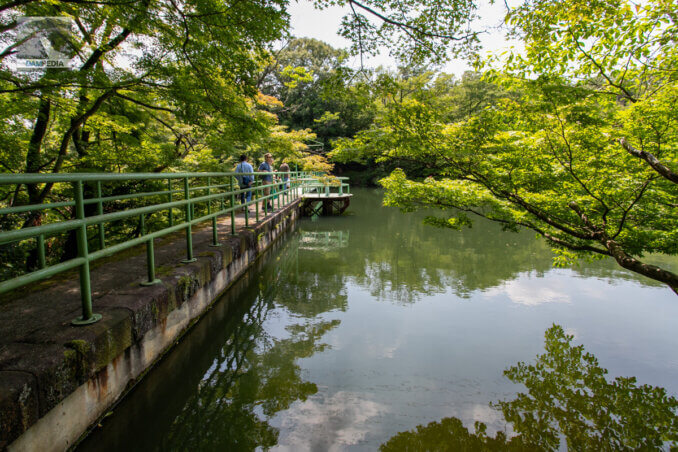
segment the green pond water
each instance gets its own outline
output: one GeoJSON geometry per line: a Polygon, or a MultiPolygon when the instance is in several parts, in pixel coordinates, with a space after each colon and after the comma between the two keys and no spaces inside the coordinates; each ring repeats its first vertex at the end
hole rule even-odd
{"type": "MultiPolygon", "coordinates": [[[[678,296],[659,284],[621,269],[610,261],[581,262],[577,268],[553,269],[551,249],[531,233],[502,232],[498,226],[481,220],[463,231],[442,230],[421,224],[425,213],[407,214],[381,206],[381,191],[357,188],[346,216],[306,219],[245,275],[79,446],[80,450],[314,450],[376,450],[396,434],[448,418],[473,432],[474,421],[486,423],[488,435],[504,431],[508,438],[516,434],[494,403],[512,400],[527,388],[504,377],[503,371],[519,362],[533,363],[544,350],[544,334],[555,322],[598,359],[599,365],[609,370],[607,381],[619,376],[636,376],[638,383],[664,387],[669,395],[678,395],[678,296]]],[[[601,404],[596,397],[609,397],[609,387],[593,389],[594,405],[601,404]]],[[[631,420],[648,417],[633,407],[624,405],[631,420]]],[[[664,259],[662,263],[676,270],[675,261],[664,259]]],[[[566,448],[562,435],[557,450],[566,448]]]]}

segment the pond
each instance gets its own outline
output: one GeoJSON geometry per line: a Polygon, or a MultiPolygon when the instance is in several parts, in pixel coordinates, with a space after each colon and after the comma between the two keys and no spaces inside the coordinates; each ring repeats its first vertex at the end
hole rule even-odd
{"type": "MultiPolygon", "coordinates": [[[[599,366],[609,370],[607,382],[619,376],[635,376],[640,384],[664,387],[670,396],[678,395],[678,298],[669,288],[624,270],[611,261],[581,262],[576,268],[553,268],[550,248],[531,233],[504,232],[496,225],[483,220],[462,231],[442,230],[421,224],[426,213],[407,214],[381,206],[382,191],[356,188],[348,216],[305,219],[226,294],[223,298],[78,447],[82,450],[375,450],[399,433],[450,417],[473,433],[476,420],[486,425],[488,436],[503,431],[509,438],[515,435],[513,424],[507,423],[497,402],[512,400],[527,387],[502,373],[519,362],[532,363],[543,353],[545,332],[555,324],[597,358],[599,366]]],[[[676,269],[675,260],[664,258],[662,263],[676,269]]],[[[552,448],[566,447],[560,431],[560,443],[552,448]]]]}

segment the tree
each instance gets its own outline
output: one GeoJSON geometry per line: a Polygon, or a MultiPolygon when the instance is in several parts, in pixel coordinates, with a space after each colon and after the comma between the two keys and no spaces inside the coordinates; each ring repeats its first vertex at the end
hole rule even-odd
{"type": "Polygon", "coordinates": [[[678,274],[642,260],[646,253],[678,254],[677,186],[673,178],[678,157],[678,136],[675,126],[678,92],[675,45],[676,38],[675,13],[663,0],[635,8],[624,2],[601,2],[588,9],[579,1],[563,1],[554,6],[551,2],[530,2],[509,16],[526,41],[526,55],[508,57],[507,72],[489,72],[486,78],[505,91],[482,110],[461,121],[452,122],[440,102],[419,95],[387,108],[376,127],[342,148],[378,153],[382,159],[404,159],[425,165],[434,177],[421,181],[409,180],[400,169],[381,182],[387,188],[386,203],[410,210],[429,205],[450,210],[448,217],[438,219],[435,224],[455,228],[472,224],[469,214],[486,217],[514,230],[520,227],[530,228],[549,241],[559,255],[555,263],[563,265],[582,255],[613,258],[620,266],[664,283],[678,293],[678,274]],[[538,78],[525,77],[538,72],[538,78]]]}
{"type": "MultiPolygon", "coordinates": [[[[77,25],[75,69],[71,71],[47,69],[41,74],[17,75],[8,65],[15,51],[10,45],[1,56],[3,65],[0,71],[0,97],[3,104],[18,103],[15,107],[3,110],[4,123],[9,123],[20,138],[10,143],[23,159],[2,157],[4,168],[14,172],[56,172],[75,169],[110,170],[116,168],[139,170],[161,170],[184,155],[201,138],[209,142],[212,135],[220,135],[221,150],[236,141],[249,139],[265,129],[248,99],[255,95],[254,82],[265,55],[266,44],[283,33],[287,21],[281,3],[254,0],[234,3],[220,0],[180,2],[147,0],[133,3],[90,3],[63,1],[41,2],[27,0],[6,3],[2,8],[5,45],[11,44],[19,15],[73,17],[77,25]],[[130,146],[143,153],[140,159],[138,152],[117,152],[130,146]],[[115,155],[110,159],[111,147],[115,155]]],[[[27,185],[27,203],[41,203],[50,193],[54,185],[27,185]]]]}
{"type": "Polygon", "coordinates": [[[309,129],[322,141],[325,149],[329,149],[332,140],[341,137],[350,137],[371,124],[374,114],[374,107],[369,85],[352,70],[346,67],[347,52],[335,49],[323,42],[307,38],[293,38],[283,48],[274,54],[274,59],[262,74],[259,85],[262,92],[275,97],[281,101],[281,105],[269,110],[278,115],[281,124],[293,129],[309,129]]]}

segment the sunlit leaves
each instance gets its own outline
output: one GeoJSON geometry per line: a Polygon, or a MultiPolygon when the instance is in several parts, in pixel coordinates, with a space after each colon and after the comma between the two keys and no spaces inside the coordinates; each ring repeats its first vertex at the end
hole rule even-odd
{"type": "Polygon", "coordinates": [[[299,67],[285,66],[281,72],[281,75],[285,81],[284,85],[290,89],[295,88],[301,83],[311,82],[313,79],[313,71],[308,72],[304,67],[299,67]]]}

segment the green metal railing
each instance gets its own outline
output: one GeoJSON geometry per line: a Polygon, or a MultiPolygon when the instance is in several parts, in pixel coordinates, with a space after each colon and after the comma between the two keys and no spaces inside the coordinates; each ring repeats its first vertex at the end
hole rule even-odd
{"type": "Polygon", "coordinates": [[[322,176],[313,175],[313,176],[308,177],[303,186],[303,193],[305,194],[309,193],[322,194],[326,196],[333,194],[343,195],[346,194],[350,194],[350,185],[344,181],[348,180],[348,177],[335,177],[333,182],[322,181],[322,176]],[[332,191],[336,189],[336,193],[332,191]]]}
{"type": "Polygon", "coordinates": [[[244,208],[245,226],[249,227],[250,219],[249,205],[255,204],[255,221],[260,219],[261,210],[267,216],[269,202],[277,202],[278,208],[291,202],[307,191],[306,185],[316,185],[319,174],[302,172],[274,173],[143,173],[113,174],[81,173],[59,174],[0,174],[0,186],[11,186],[18,192],[24,185],[51,184],[54,191],[72,193],[72,199],[39,204],[0,208],[0,217],[14,215],[19,221],[23,214],[44,216],[54,209],[72,208],[70,219],[0,231],[0,247],[34,240],[33,248],[37,258],[37,269],[0,282],[0,294],[78,267],[83,315],[72,321],[73,325],[85,325],[98,321],[102,316],[93,313],[90,280],[90,262],[103,258],[141,244],[146,244],[147,264],[147,279],[140,284],[145,286],[160,283],[155,274],[154,239],[182,230],[186,232],[186,257],[182,262],[187,263],[194,262],[191,226],[211,220],[212,235],[211,246],[220,246],[217,225],[218,216],[230,215],[231,234],[236,234],[235,217],[237,209],[244,208]],[[46,244],[48,240],[64,233],[74,233],[77,246],[76,257],[49,265],[46,256],[46,244]],[[126,238],[119,243],[107,244],[107,226],[124,220],[134,220],[138,231],[134,238],[126,238]],[[107,191],[113,193],[119,184],[152,186],[150,191],[104,195],[107,191]],[[236,176],[254,176],[255,184],[248,188],[240,188],[236,176]],[[288,181],[263,182],[263,176],[290,176],[288,181]],[[240,194],[252,192],[251,201],[237,204],[240,194]],[[152,231],[148,222],[153,216],[161,216],[152,223],[160,229],[152,231]],[[125,202],[150,204],[139,206],[124,206],[125,202]],[[176,217],[177,210],[182,212],[181,218],[176,217]]]}

